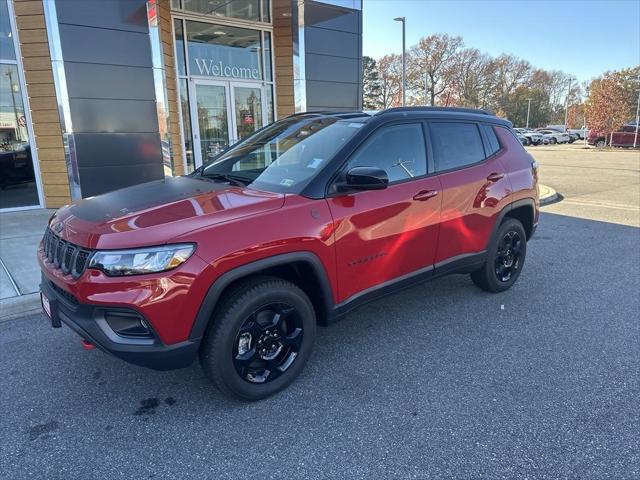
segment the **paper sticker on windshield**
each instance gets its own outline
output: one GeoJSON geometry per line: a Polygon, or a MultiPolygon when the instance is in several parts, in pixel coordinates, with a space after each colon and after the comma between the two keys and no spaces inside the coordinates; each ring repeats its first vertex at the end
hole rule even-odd
{"type": "Polygon", "coordinates": [[[289,187],[293,186],[295,182],[293,179],[286,179],[286,178],[281,180],[280,184],[284,186],[289,187]]]}
{"type": "Polygon", "coordinates": [[[323,159],[321,158],[313,158],[313,159],[307,166],[308,168],[312,168],[315,169],[319,166],[320,166],[323,161],[323,159]]]}
{"type": "Polygon", "coordinates": [[[353,122],[355,123],[349,123],[348,126],[351,127],[356,128],[360,128],[365,124],[361,123],[357,123],[353,122]]]}

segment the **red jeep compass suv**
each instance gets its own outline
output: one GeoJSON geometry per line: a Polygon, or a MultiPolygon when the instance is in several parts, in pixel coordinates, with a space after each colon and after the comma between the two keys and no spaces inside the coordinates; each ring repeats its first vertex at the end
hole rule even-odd
{"type": "Polygon", "coordinates": [[[198,355],[206,373],[222,392],[247,400],[259,400],[285,387],[300,373],[311,353],[317,324],[328,324],[358,305],[407,286],[448,273],[470,273],[474,283],[490,293],[506,290],[516,281],[524,265],[527,243],[537,226],[539,209],[536,162],[522,147],[508,122],[478,109],[428,108],[394,108],[374,114],[325,112],[297,114],[271,124],[218,155],[190,175],[143,184],[73,203],[58,210],[50,221],[37,255],[42,269],[42,304],[54,327],[65,323],[88,343],[129,362],[158,370],[189,366],[198,355]]]}

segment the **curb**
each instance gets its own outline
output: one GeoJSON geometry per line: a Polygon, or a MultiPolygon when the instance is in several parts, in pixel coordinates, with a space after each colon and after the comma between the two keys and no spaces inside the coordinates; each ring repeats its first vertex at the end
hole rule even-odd
{"type": "Polygon", "coordinates": [[[27,294],[0,300],[0,324],[13,319],[31,314],[41,312],[40,296],[38,292],[35,293],[27,294]]]}
{"type": "Polygon", "coordinates": [[[540,200],[540,206],[550,205],[548,204],[554,203],[562,199],[562,197],[556,190],[551,187],[547,186],[548,185],[539,184],[540,197],[539,202],[540,200]]]}

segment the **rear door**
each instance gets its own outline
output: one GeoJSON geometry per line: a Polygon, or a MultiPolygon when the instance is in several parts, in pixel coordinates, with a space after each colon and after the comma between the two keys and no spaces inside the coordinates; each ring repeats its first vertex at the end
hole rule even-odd
{"type": "Polygon", "coordinates": [[[441,198],[440,182],[436,176],[428,174],[424,127],[421,121],[381,126],[355,152],[342,170],[343,175],[348,169],[358,166],[371,166],[385,169],[391,182],[387,189],[336,195],[327,199],[335,222],[335,242],[340,302],[344,301],[360,292],[413,272],[432,267],[436,251],[441,198]]]}
{"type": "Polygon", "coordinates": [[[511,191],[510,184],[501,158],[505,155],[506,149],[501,146],[491,126],[478,123],[461,121],[430,121],[429,128],[435,164],[443,191],[440,233],[435,261],[436,267],[441,266],[454,260],[462,260],[466,255],[482,252],[486,247],[498,212],[503,208],[511,191]]]}

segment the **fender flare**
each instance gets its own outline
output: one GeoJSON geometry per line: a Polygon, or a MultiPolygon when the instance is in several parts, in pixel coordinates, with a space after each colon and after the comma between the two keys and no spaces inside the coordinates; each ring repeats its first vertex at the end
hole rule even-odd
{"type": "Polygon", "coordinates": [[[251,262],[229,270],[216,279],[210,287],[198,311],[189,336],[189,340],[196,340],[203,337],[223,291],[233,282],[269,268],[295,263],[304,263],[311,267],[321,287],[325,310],[328,314],[333,308],[333,299],[332,290],[324,267],[320,259],[314,253],[307,251],[299,251],[272,256],[251,262]]]}
{"type": "MultiPolygon", "coordinates": [[[[513,202],[505,206],[496,216],[496,220],[493,227],[492,232],[489,238],[487,245],[485,246],[485,250],[488,250],[489,246],[492,245],[495,240],[500,226],[505,216],[513,210],[525,206],[529,206],[532,210],[534,220],[535,218],[535,202],[533,198],[525,198],[513,202]]],[[[533,235],[533,231],[535,230],[535,223],[532,227],[532,231],[531,235],[533,235]]]]}

